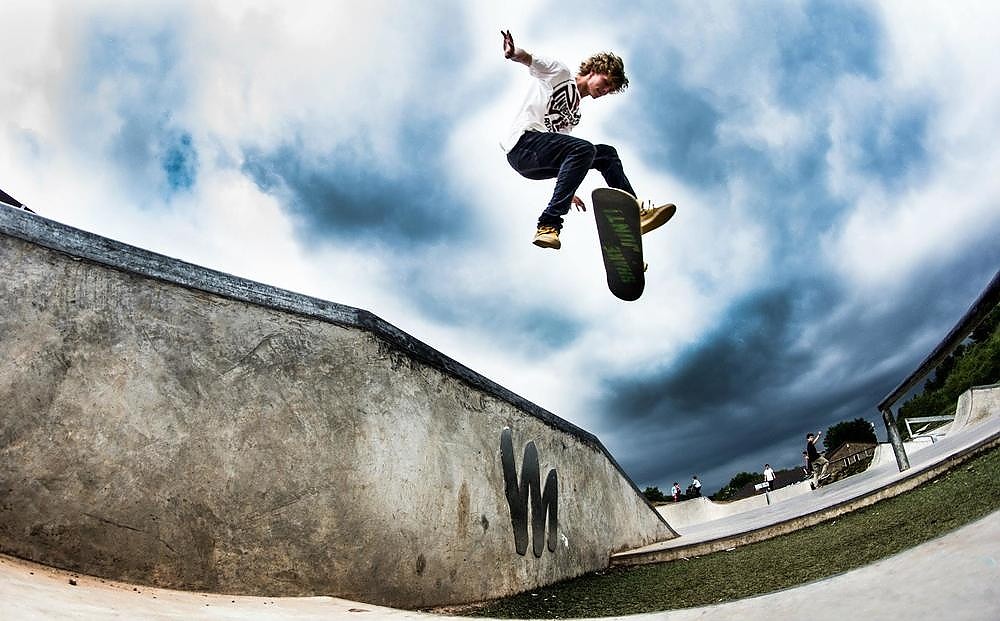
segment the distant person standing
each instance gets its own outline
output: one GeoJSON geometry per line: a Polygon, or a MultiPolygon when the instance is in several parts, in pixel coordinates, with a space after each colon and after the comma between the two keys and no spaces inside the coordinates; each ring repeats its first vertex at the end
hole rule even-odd
{"type": "Polygon", "coordinates": [[[693,497],[701,497],[701,489],[702,485],[697,476],[698,475],[693,475],[692,480],[690,487],[693,491],[693,497]]]}
{"type": "Polygon", "coordinates": [[[672,489],[672,496],[674,502],[678,502],[681,491],[681,489],[678,482],[674,482],[672,489]]]}
{"type": "Polygon", "coordinates": [[[826,472],[829,461],[820,454],[815,445],[819,438],[821,431],[814,434],[809,432],[806,437],[807,442],[806,451],[808,458],[808,469],[812,476],[811,486],[813,490],[818,486],[819,482],[824,476],[826,472]]]}
{"type": "Polygon", "coordinates": [[[767,490],[773,490],[773,482],[775,478],[775,474],[773,470],[769,464],[765,464],[763,471],[764,481],[767,485],[767,490]]]}

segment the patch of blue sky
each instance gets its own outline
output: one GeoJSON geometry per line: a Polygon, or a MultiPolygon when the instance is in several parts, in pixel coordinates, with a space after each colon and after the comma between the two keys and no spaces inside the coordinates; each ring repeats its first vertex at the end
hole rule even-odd
{"type": "Polygon", "coordinates": [[[165,190],[169,196],[177,192],[189,190],[195,185],[198,167],[198,157],[191,135],[186,132],[175,130],[168,130],[161,137],[161,166],[165,174],[165,190]]]}
{"type": "Polygon", "coordinates": [[[76,83],[80,99],[92,98],[95,92],[101,94],[103,106],[81,106],[74,122],[115,129],[99,138],[122,180],[122,184],[141,204],[150,204],[153,198],[169,199],[174,193],[190,190],[197,181],[198,156],[191,132],[172,121],[188,102],[189,85],[180,66],[182,51],[181,34],[175,24],[161,23],[149,26],[131,21],[117,21],[102,15],[102,19],[92,19],[87,25],[76,83]],[[111,114],[116,121],[101,118],[111,114]]]}
{"type": "Polygon", "coordinates": [[[635,112],[638,122],[622,129],[632,143],[639,145],[639,153],[644,161],[664,169],[686,184],[708,190],[721,200],[727,195],[729,184],[738,179],[747,191],[740,191],[744,203],[738,207],[741,212],[754,214],[760,223],[775,233],[768,238],[776,257],[812,256],[816,251],[813,234],[833,227],[847,212],[842,200],[831,196],[828,187],[826,158],[831,146],[830,136],[819,128],[808,128],[806,134],[798,138],[800,145],[792,152],[768,150],[755,143],[719,139],[717,131],[720,123],[730,114],[728,110],[717,108],[708,95],[684,90],[679,84],[667,82],[656,109],[639,112],[643,103],[628,104],[629,110],[635,112]]]}

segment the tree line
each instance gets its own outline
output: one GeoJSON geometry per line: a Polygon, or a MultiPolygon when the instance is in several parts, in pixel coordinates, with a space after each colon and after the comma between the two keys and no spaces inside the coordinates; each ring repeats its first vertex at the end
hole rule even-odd
{"type": "Polygon", "coordinates": [[[963,344],[959,345],[954,352],[938,365],[931,377],[925,382],[922,392],[904,403],[898,411],[897,426],[903,438],[907,439],[906,418],[948,415],[954,414],[958,397],[971,387],[997,383],[1000,379],[1000,306],[996,306],[963,344]]]}

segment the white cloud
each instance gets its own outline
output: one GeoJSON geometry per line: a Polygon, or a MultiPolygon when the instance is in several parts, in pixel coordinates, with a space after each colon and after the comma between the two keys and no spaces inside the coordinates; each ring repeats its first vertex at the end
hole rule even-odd
{"type": "Polygon", "coordinates": [[[1000,44],[992,34],[1000,23],[1000,12],[993,4],[927,5],[918,10],[909,3],[887,3],[883,6],[889,31],[885,78],[877,84],[861,80],[845,80],[839,90],[841,97],[834,107],[833,148],[830,161],[830,188],[853,203],[853,210],[841,227],[823,240],[827,262],[847,280],[867,289],[900,285],[919,271],[947,261],[958,248],[982,243],[984,235],[995,235],[1000,229],[1000,182],[994,172],[1000,165],[1000,120],[994,112],[1000,107],[1000,78],[987,68],[1000,54],[1000,44]],[[856,155],[844,150],[859,119],[873,105],[903,107],[921,99],[933,107],[927,132],[927,173],[913,178],[903,189],[887,188],[869,171],[851,164],[856,155]]]}

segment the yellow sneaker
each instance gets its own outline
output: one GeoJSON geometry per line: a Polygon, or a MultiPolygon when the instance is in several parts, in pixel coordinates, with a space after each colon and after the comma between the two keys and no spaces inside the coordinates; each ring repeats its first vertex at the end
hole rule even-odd
{"type": "Polygon", "coordinates": [[[652,201],[646,200],[640,202],[640,224],[641,234],[645,234],[661,226],[673,217],[676,211],[676,206],[670,203],[658,206],[654,206],[652,201]]]}
{"type": "Polygon", "coordinates": [[[534,245],[544,248],[558,249],[562,246],[559,237],[559,230],[552,226],[544,225],[539,225],[533,240],[534,245]]]}

